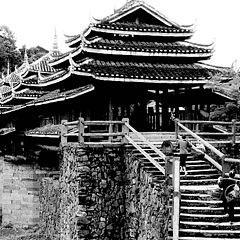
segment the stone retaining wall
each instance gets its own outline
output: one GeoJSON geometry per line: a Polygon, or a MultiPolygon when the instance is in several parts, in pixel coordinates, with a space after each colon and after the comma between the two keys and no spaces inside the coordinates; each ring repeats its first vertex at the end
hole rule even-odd
{"type": "Polygon", "coordinates": [[[129,154],[127,158],[127,175],[128,183],[126,186],[126,203],[127,209],[126,213],[127,219],[127,239],[136,240],[164,239],[167,235],[168,218],[169,214],[168,201],[167,189],[164,184],[156,185],[153,181],[152,176],[143,169],[140,163],[138,158],[129,154]]]}
{"type": "MultiPolygon", "coordinates": [[[[1,170],[0,179],[1,198],[2,218],[2,225],[11,225],[15,227],[30,227],[35,225],[39,225],[40,217],[39,215],[40,211],[40,203],[39,199],[40,191],[40,184],[42,179],[50,174],[53,174],[53,170],[56,168],[42,167],[37,163],[29,160],[15,161],[13,157],[6,155],[8,156],[1,156],[0,161],[1,170]]],[[[49,161],[46,158],[45,161],[49,161]]]]}
{"type": "Polygon", "coordinates": [[[39,223],[39,196],[40,184],[38,180],[42,176],[42,172],[35,169],[30,165],[19,165],[4,161],[3,166],[2,180],[3,184],[2,207],[2,212],[3,216],[2,219],[2,224],[5,225],[12,224],[16,226],[27,226],[34,225],[39,223]]]}
{"type": "Polygon", "coordinates": [[[139,163],[138,159],[132,157],[132,154],[127,152],[125,148],[83,148],[71,146],[67,146],[63,148],[63,159],[61,167],[60,186],[60,239],[103,240],[127,239],[136,240],[164,239],[166,232],[166,225],[168,216],[167,199],[163,186],[155,186],[150,175],[145,172],[139,163]]]}
{"type": "Polygon", "coordinates": [[[61,239],[94,239],[99,240],[104,239],[125,239],[124,233],[125,231],[125,193],[124,189],[125,181],[125,174],[124,153],[122,149],[118,148],[109,149],[101,148],[96,149],[92,148],[88,149],[69,147],[65,147],[63,155],[62,174],[60,178],[61,194],[61,201],[60,205],[61,211],[60,223],[61,231],[61,239]]]}
{"type": "Polygon", "coordinates": [[[59,239],[60,230],[59,226],[60,220],[60,203],[59,184],[59,180],[56,180],[52,178],[47,177],[47,178],[42,179],[41,183],[40,200],[40,226],[44,235],[47,236],[51,236],[51,240],[59,239]]]}

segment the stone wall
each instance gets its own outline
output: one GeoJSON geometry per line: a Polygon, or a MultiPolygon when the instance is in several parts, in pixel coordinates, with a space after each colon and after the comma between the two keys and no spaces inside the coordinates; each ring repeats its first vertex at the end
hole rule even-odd
{"type": "Polygon", "coordinates": [[[40,201],[40,226],[42,231],[45,236],[51,236],[51,240],[59,239],[60,227],[59,229],[60,219],[60,203],[59,184],[59,180],[48,177],[47,178],[43,178],[41,182],[40,201]]]}
{"type": "Polygon", "coordinates": [[[164,183],[159,185],[154,182],[150,174],[145,171],[141,165],[138,158],[133,155],[129,154],[126,158],[128,168],[127,169],[127,175],[128,183],[126,186],[126,201],[127,231],[127,239],[136,240],[164,239],[167,235],[168,220],[169,214],[168,200],[167,189],[164,183]]]}
{"type": "Polygon", "coordinates": [[[63,148],[63,159],[61,167],[60,186],[60,239],[79,239],[83,240],[88,239],[103,240],[127,239],[131,240],[164,239],[166,233],[167,219],[169,215],[164,185],[157,186],[153,183],[150,175],[144,171],[140,164],[138,159],[133,157],[131,153],[127,153],[126,148],[83,148],[71,146],[67,146],[63,148]]]}
{"type": "Polygon", "coordinates": [[[125,192],[124,188],[125,182],[125,175],[124,152],[121,148],[90,148],[86,149],[82,148],[76,148],[68,146],[64,148],[62,169],[62,173],[60,178],[61,194],[61,201],[60,205],[61,213],[60,221],[61,233],[61,239],[94,239],[98,240],[105,239],[126,239],[124,235],[125,231],[125,192]]]}
{"type": "Polygon", "coordinates": [[[2,207],[2,213],[3,215],[2,220],[2,224],[5,225],[11,224],[19,226],[27,226],[34,225],[39,223],[39,195],[40,185],[38,180],[42,173],[33,168],[33,166],[21,164],[21,165],[14,164],[10,162],[4,161],[3,163],[2,184],[3,182],[2,207]]]}
{"type": "Polygon", "coordinates": [[[0,224],[2,224],[2,205],[3,189],[3,169],[4,159],[1,155],[0,157],[0,224]]]}

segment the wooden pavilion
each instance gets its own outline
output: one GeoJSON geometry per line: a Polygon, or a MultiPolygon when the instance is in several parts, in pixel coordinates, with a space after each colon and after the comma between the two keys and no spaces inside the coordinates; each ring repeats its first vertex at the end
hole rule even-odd
{"type": "Polygon", "coordinates": [[[211,58],[213,51],[213,45],[204,45],[193,43],[189,41],[193,34],[193,26],[183,26],[173,22],[143,1],[137,0],[131,0],[109,16],[90,24],[83,32],[75,36],[68,36],[66,42],[71,50],[62,54],[58,50],[56,43],[54,43],[54,49],[45,56],[30,65],[26,55],[24,63],[21,67],[1,81],[0,92],[1,128],[11,128],[24,133],[30,130],[48,125],[59,125],[62,119],[75,120],[80,116],[88,120],[118,120],[126,117],[130,119],[130,124],[140,131],[167,131],[172,129],[171,113],[182,119],[204,119],[208,118],[210,104],[225,102],[227,98],[223,95],[217,95],[210,89],[204,89],[204,85],[211,79],[212,75],[224,72],[224,68],[209,65],[200,62],[211,58]]]}

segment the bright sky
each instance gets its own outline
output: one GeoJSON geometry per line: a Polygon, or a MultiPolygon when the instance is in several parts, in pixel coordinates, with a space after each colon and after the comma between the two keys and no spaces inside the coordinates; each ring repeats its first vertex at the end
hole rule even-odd
{"type": "MultiPolygon", "coordinates": [[[[9,0],[5,1],[1,1],[0,25],[7,25],[14,34],[17,40],[17,46],[21,47],[26,44],[27,48],[39,45],[49,50],[52,49],[55,26],[57,30],[59,48],[64,52],[68,50],[64,44],[65,39],[64,34],[69,35],[79,34],[89,24],[91,16],[95,18],[100,19],[112,13],[114,9],[122,6],[127,0],[46,0],[9,0]]],[[[195,32],[194,36],[190,41],[203,44],[215,43],[215,52],[209,63],[222,66],[229,66],[236,60],[240,63],[240,13],[239,15],[240,4],[240,0],[144,0],[149,4],[153,6],[168,18],[181,25],[195,24],[195,32]]]]}

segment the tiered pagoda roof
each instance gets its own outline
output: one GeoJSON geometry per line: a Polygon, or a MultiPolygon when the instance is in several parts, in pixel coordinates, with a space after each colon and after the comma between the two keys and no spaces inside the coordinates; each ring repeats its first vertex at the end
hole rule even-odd
{"type": "Polygon", "coordinates": [[[61,77],[62,71],[57,70],[53,68],[48,64],[49,60],[55,56],[55,53],[48,53],[33,63],[29,64],[25,56],[24,63],[18,68],[13,72],[0,81],[0,94],[1,92],[0,100],[0,104],[10,104],[10,101],[18,99],[25,100],[30,100],[35,99],[44,95],[48,91],[29,89],[32,85],[41,87],[43,85],[50,79],[51,81],[55,77],[61,77]]]}
{"type": "Polygon", "coordinates": [[[51,60],[48,64],[57,69],[70,67],[73,75],[84,76],[88,76],[96,80],[130,82],[141,82],[159,84],[204,84],[211,78],[212,74],[223,70],[210,67],[200,63],[199,61],[210,59],[213,53],[213,44],[204,45],[193,43],[187,41],[193,34],[193,25],[186,26],[180,25],[170,20],[143,1],[129,1],[121,8],[117,10],[111,15],[101,20],[97,20],[89,25],[82,33],[74,36],[68,36],[66,43],[73,49],[51,60]]]}
{"type": "Polygon", "coordinates": [[[204,64],[169,64],[153,63],[143,62],[139,63],[135,62],[101,61],[99,60],[89,59],[84,62],[80,64],[76,64],[73,71],[73,74],[84,76],[90,76],[98,80],[109,81],[134,82],[175,84],[188,83],[197,83],[204,84],[207,80],[211,78],[211,74],[215,74],[219,71],[213,67],[212,69],[204,67],[204,64]]]}
{"type": "MultiPolygon", "coordinates": [[[[27,100],[33,99],[35,105],[38,100],[48,102],[43,96],[50,90],[47,88],[72,77],[79,77],[90,78],[93,85],[95,81],[106,81],[113,82],[161,84],[168,85],[176,84],[195,85],[205,85],[213,75],[225,69],[204,64],[199,61],[209,59],[213,53],[213,44],[204,45],[188,42],[194,32],[192,25],[186,26],[175,23],[141,0],[132,0],[127,2],[124,6],[117,10],[112,14],[101,20],[97,20],[89,25],[82,33],[74,36],[68,36],[66,43],[72,50],[61,55],[59,52],[50,53],[30,65],[26,60],[20,68],[10,75],[8,80],[4,80],[0,89],[1,94],[0,99],[0,104],[6,104],[10,105],[10,100],[20,98],[27,100]]],[[[61,94],[57,93],[56,98],[62,98],[61,94]]],[[[78,85],[73,91],[79,90],[78,85]]],[[[30,102],[22,106],[27,106],[30,102]]]]}

